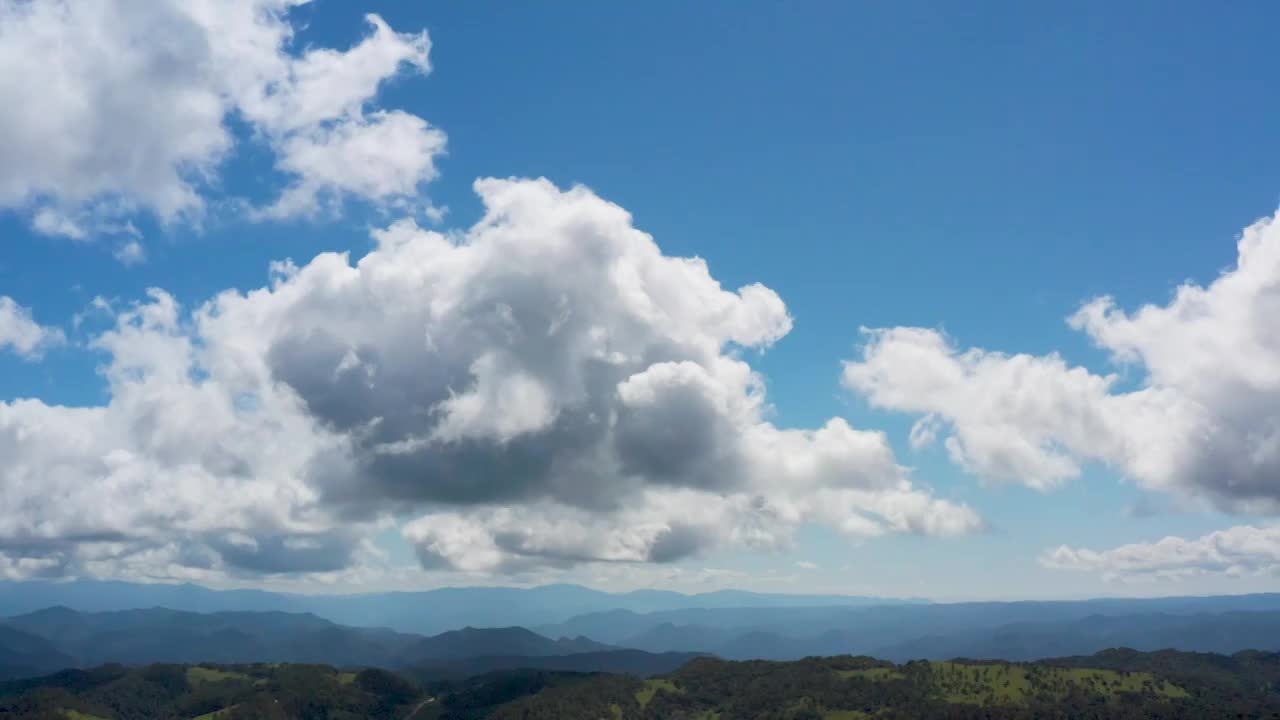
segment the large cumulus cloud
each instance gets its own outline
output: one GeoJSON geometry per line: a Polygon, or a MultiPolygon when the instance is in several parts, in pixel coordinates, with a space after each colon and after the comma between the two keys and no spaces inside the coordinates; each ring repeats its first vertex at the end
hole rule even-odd
{"type": "Polygon", "coordinates": [[[278,167],[291,181],[280,196],[258,211],[261,216],[282,217],[314,213],[351,196],[382,204],[419,202],[418,185],[435,177],[435,159],[444,149],[445,135],[414,115],[371,108],[381,84],[403,68],[427,72],[430,44],[426,34],[398,34],[377,16],[368,16],[370,33],[350,49],[311,48],[295,55],[290,9],[306,0],[167,0],[158,3],[121,0],[0,0],[0,145],[0,208],[30,208],[36,231],[82,239],[102,231],[126,235],[133,226],[121,220],[136,210],[147,210],[163,221],[198,217],[206,205],[205,191],[216,184],[218,168],[238,142],[229,122],[233,116],[270,149],[278,167]]]}
{"type": "Polygon", "coordinates": [[[1146,487],[1207,499],[1227,511],[1275,513],[1280,507],[1280,214],[1246,228],[1238,242],[1238,264],[1207,286],[1185,283],[1167,305],[1150,304],[1130,314],[1105,297],[1090,301],[1069,319],[1071,326],[1085,332],[1121,366],[1137,369],[1142,381],[1137,389],[1122,390],[1119,375],[1099,375],[1054,356],[1009,355],[978,349],[962,350],[939,331],[919,328],[870,329],[862,357],[846,364],[843,382],[878,406],[921,415],[911,439],[921,445],[941,437],[953,460],[983,477],[1047,488],[1079,475],[1081,462],[1104,462],[1146,487]]]}
{"type": "Polygon", "coordinates": [[[164,292],[120,313],[116,328],[96,340],[107,356],[112,401],[104,407],[62,408],[27,400],[0,406],[0,439],[17,460],[0,471],[7,492],[0,504],[0,544],[12,568],[54,557],[60,567],[85,563],[89,548],[115,547],[162,554],[169,565],[249,572],[328,571],[372,552],[364,538],[392,516],[416,518],[403,529],[426,567],[498,572],[589,562],[672,561],[725,542],[766,549],[785,545],[796,527],[816,521],[857,536],[902,532],[950,535],[981,527],[975,512],[916,487],[881,433],[854,429],[838,417],[815,429],[783,429],[770,422],[764,382],[746,359],[785,336],[792,322],[778,295],[761,285],[725,290],[700,259],[670,257],[618,207],[579,187],[564,191],[544,180],[481,180],[475,186],[487,209],[483,218],[467,231],[442,235],[403,221],[374,233],[375,248],[357,261],[344,254],[322,254],[306,264],[278,263],[270,286],[246,293],[228,291],[185,316],[164,292]]]}

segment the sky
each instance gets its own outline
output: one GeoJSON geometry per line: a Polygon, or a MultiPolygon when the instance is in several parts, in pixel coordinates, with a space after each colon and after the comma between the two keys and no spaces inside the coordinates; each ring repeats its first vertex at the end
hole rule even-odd
{"type": "Polygon", "coordinates": [[[1146,3],[706,2],[480,4],[449,2],[0,0],[0,510],[0,577],[14,581],[84,577],[330,592],[571,581],[601,588],[745,589],[961,599],[1239,593],[1275,590],[1280,564],[1280,176],[1274,48],[1275,4],[1146,3]]]}

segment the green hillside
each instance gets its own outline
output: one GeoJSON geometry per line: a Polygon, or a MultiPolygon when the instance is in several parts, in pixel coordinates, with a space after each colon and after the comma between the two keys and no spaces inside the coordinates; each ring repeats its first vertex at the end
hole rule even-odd
{"type": "Polygon", "coordinates": [[[233,666],[199,666],[155,665],[134,669],[116,665],[86,670],[68,670],[43,678],[0,684],[0,717],[39,720],[250,720],[278,720],[301,718],[344,720],[371,719],[400,720],[411,714],[418,704],[430,699],[421,690],[395,675],[378,669],[345,674],[327,666],[258,664],[233,666]]]}
{"type": "Polygon", "coordinates": [[[311,720],[725,720],[981,720],[1187,718],[1280,718],[1280,654],[1249,651],[1231,656],[1167,651],[1152,653],[1116,650],[1090,656],[1025,663],[956,660],[944,662],[917,661],[899,665],[864,657],[810,658],[793,662],[744,661],[698,658],[666,676],[646,679],[630,675],[573,673],[531,669],[494,672],[459,680],[440,680],[422,688],[383,670],[342,671],[323,665],[156,665],[133,669],[116,665],[0,684],[0,717],[43,720],[222,720],[296,718],[311,720]]]}
{"type": "MultiPolygon", "coordinates": [[[[499,708],[492,716],[503,720],[539,720],[543,718],[614,718],[618,720],[683,719],[824,720],[946,718],[963,719],[1084,718],[1263,718],[1280,717],[1280,697],[1269,684],[1256,684],[1258,663],[1238,677],[1250,677],[1250,691],[1234,681],[1223,682],[1221,665],[1213,676],[1203,673],[1203,660],[1193,654],[1167,653],[1161,660],[1164,672],[1124,668],[1115,658],[1104,658],[1107,667],[1081,667],[1089,658],[1072,658],[1063,664],[982,662],[914,662],[901,665],[855,657],[812,658],[794,662],[732,662],[708,658],[698,659],[664,678],[645,680],[609,678],[551,688],[499,708]]],[[[1134,667],[1151,665],[1149,654],[1135,653],[1129,658],[1134,667]]],[[[1241,658],[1217,657],[1226,662],[1241,662],[1241,658]]]]}

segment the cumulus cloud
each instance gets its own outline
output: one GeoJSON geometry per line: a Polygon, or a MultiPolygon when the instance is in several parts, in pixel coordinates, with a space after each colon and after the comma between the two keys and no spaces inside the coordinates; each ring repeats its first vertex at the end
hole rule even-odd
{"type": "Polygon", "coordinates": [[[187,315],[162,291],[119,314],[115,328],[97,339],[112,397],[106,407],[64,408],[29,400],[0,405],[0,449],[12,459],[0,471],[0,543],[11,566],[55,556],[71,567],[87,567],[86,549],[106,545],[128,558],[146,551],[176,567],[241,572],[327,572],[357,560],[367,533],[394,517],[414,517],[403,531],[426,568],[498,573],[588,563],[667,563],[724,543],[762,549],[785,548],[799,525],[818,522],[859,538],[897,532],[955,536],[983,527],[975,511],[916,486],[880,432],[857,430],[838,417],[815,429],[778,428],[770,421],[764,381],[744,359],[786,336],[792,321],[778,294],[760,285],[726,290],[698,258],[667,257],[622,209],[579,187],[564,191],[544,180],[481,180],[475,186],[487,210],[476,226],[448,236],[404,220],[374,233],[375,248],[357,261],[345,254],[323,253],[304,265],[278,263],[269,286],[246,293],[227,291],[187,315]]]}
{"type": "Polygon", "coordinates": [[[7,296],[0,296],[0,350],[9,350],[27,358],[38,358],[47,348],[65,343],[65,334],[59,329],[42,326],[35,321],[30,310],[7,296]]]}
{"type": "Polygon", "coordinates": [[[0,79],[0,208],[33,208],[32,224],[39,232],[82,239],[138,210],[147,210],[164,222],[199,217],[206,205],[204,193],[215,183],[219,166],[237,144],[227,119],[234,114],[274,153],[279,170],[291,178],[291,185],[270,208],[273,218],[304,214],[351,196],[378,203],[409,202],[420,184],[435,176],[434,157],[443,151],[444,135],[416,116],[370,109],[381,84],[404,68],[427,73],[430,44],[426,34],[398,34],[376,16],[368,16],[371,33],[346,51],[314,47],[296,56],[290,52],[294,31],[288,11],[306,0],[189,0],[141,3],[118,0],[50,1],[0,0],[0,64],[6,71],[0,79]],[[384,145],[401,142],[409,151],[391,154],[384,145]],[[337,167],[358,170],[353,178],[337,176],[337,167]]]}
{"type": "Polygon", "coordinates": [[[1143,382],[1137,390],[1121,391],[1117,374],[1101,375],[1068,364],[1059,356],[1010,355],[978,349],[962,350],[940,331],[918,328],[869,329],[861,358],[845,364],[844,383],[876,406],[921,415],[912,433],[913,444],[924,445],[941,438],[954,461],[986,478],[1048,489],[1078,475],[1083,461],[1110,464],[1145,487],[1207,498],[1229,511],[1273,512],[1280,508],[1280,338],[1280,214],[1247,227],[1239,239],[1237,265],[1207,286],[1184,284],[1167,305],[1146,305],[1131,314],[1118,308],[1109,297],[1090,301],[1069,319],[1071,326],[1085,332],[1119,364],[1140,370],[1143,382]]]}
{"type": "Polygon", "coordinates": [[[1109,580],[1129,581],[1138,580],[1174,580],[1193,576],[1210,575],[1240,576],[1254,574],[1275,574],[1280,571],[1280,527],[1261,527],[1246,525],[1217,531],[1192,539],[1170,536],[1155,542],[1130,544],[1102,551],[1062,546],[1041,555],[1040,564],[1050,568],[1099,574],[1109,580]]]}
{"type": "Polygon", "coordinates": [[[734,350],[769,346],[788,332],[791,322],[780,297],[760,285],[725,291],[700,260],[665,257],[650,237],[632,227],[628,213],[579,187],[563,193],[546,181],[484,180],[476,186],[489,211],[464,237],[451,238],[402,222],[376,234],[378,249],[353,265],[344,256],[322,256],[305,268],[281,267],[275,287],[255,294],[222,296],[213,306],[205,330],[215,342],[245,348],[243,371],[278,380],[293,389],[318,419],[352,439],[351,468],[318,480],[327,497],[358,518],[389,502],[454,506],[413,523],[405,532],[428,564],[501,571],[531,563],[676,559],[723,540],[778,545],[802,521],[823,521],[861,535],[885,532],[962,533],[980,526],[975,513],[913,488],[882,434],[855,430],[837,418],[818,430],[785,430],[768,423],[763,381],[734,350]],[[345,480],[354,473],[364,479],[357,488],[345,480]]]}
{"type": "Polygon", "coordinates": [[[282,540],[291,537],[325,541],[331,549],[344,535],[317,506],[316,493],[306,485],[303,469],[334,440],[313,427],[292,396],[269,388],[248,388],[201,376],[198,351],[173,299],[159,290],[147,300],[120,313],[115,327],[93,341],[111,360],[103,369],[112,395],[107,406],[62,407],[31,399],[0,403],[0,454],[6,458],[0,473],[0,552],[9,567],[40,566],[47,572],[81,572],[92,563],[121,563],[133,557],[165,558],[167,563],[208,569],[215,549],[223,550],[219,559],[228,565],[283,564],[300,553],[282,540]],[[256,538],[253,543],[236,543],[242,537],[256,538]]]}

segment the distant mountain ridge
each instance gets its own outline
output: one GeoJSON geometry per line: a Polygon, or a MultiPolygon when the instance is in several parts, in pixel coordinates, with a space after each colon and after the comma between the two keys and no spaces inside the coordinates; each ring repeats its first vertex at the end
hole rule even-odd
{"type": "Polygon", "coordinates": [[[74,660],[46,639],[38,635],[0,624],[0,679],[7,678],[39,675],[53,672],[73,664],[74,660]]]}
{"type": "Polygon", "coordinates": [[[1020,660],[1093,653],[1122,645],[1148,651],[1170,648],[1187,651],[1230,653],[1249,648],[1280,651],[1280,594],[1233,597],[1087,601],[1059,603],[981,603],[853,608],[734,608],[718,610],[692,609],[641,614],[624,611],[588,614],[563,623],[535,628],[544,635],[581,634],[602,642],[654,652],[704,652],[728,659],[794,660],[808,656],[869,655],[899,662],[915,659],[943,660],[957,657],[1020,660]]]}
{"type": "Polygon", "coordinates": [[[0,582],[0,616],[12,616],[61,605],[84,613],[158,607],[201,613],[232,611],[310,613],[342,625],[390,628],[402,632],[432,634],[464,627],[531,627],[560,623],[578,615],[620,609],[643,613],[688,608],[841,606],[845,607],[919,603],[923,600],[831,595],[789,595],[726,590],[690,595],[664,590],[640,590],[623,593],[611,593],[570,584],[548,585],[529,588],[501,587],[444,588],[418,592],[394,592],[341,595],[309,595],[250,590],[216,590],[192,584],[153,584],[82,580],[66,582],[0,582]]]}
{"type": "Polygon", "coordinates": [[[81,613],[61,606],[5,619],[6,627],[41,637],[75,660],[75,665],[90,666],[116,662],[135,666],[159,662],[330,662],[342,665],[385,664],[409,650],[421,637],[382,629],[344,627],[310,614],[275,612],[229,612],[205,614],[157,608],[91,613],[81,613]]]}
{"type": "MultiPolygon", "coordinates": [[[[636,672],[660,672],[682,659],[709,654],[732,660],[792,660],[810,656],[869,655],[897,662],[961,657],[1015,661],[1089,654],[1115,647],[1230,653],[1249,648],[1280,651],[1280,594],[1207,597],[1038,602],[903,604],[790,605],[731,607],[693,607],[641,612],[623,608],[594,611],[531,627],[511,622],[510,616],[547,616],[572,605],[565,598],[588,597],[593,602],[622,598],[649,604],[671,600],[663,590],[612,595],[573,586],[548,586],[541,588],[448,589],[434,592],[329,598],[248,592],[258,600],[336,602],[390,597],[419,626],[436,627],[457,614],[501,617],[491,628],[466,622],[435,633],[412,633],[381,627],[340,623],[318,612],[227,610],[206,613],[156,607],[88,613],[61,605],[17,615],[0,625],[0,676],[103,663],[288,662],[422,669],[427,675],[529,667],[552,671],[639,667],[636,672]],[[462,600],[473,601],[469,614],[456,607],[462,600]]],[[[161,586],[152,593],[176,593],[196,604],[238,602],[241,591],[222,593],[192,586],[161,586]]],[[[827,596],[752,596],[759,603],[818,602],[827,596]]],[[[95,598],[98,604],[119,604],[140,586],[105,583],[127,594],[95,598]]],[[[702,599],[710,603],[742,600],[742,593],[711,594],[702,599]]],[[[91,586],[55,585],[62,594],[81,592],[91,586]]],[[[11,585],[0,584],[0,598],[14,599],[11,585]]],[[[35,596],[56,584],[35,585],[35,596]]]]}
{"type": "Polygon", "coordinates": [[[1247,649],[1280,651],[1280,610],[1184,615],[1157,613],[1111,616],[1095,615],[1069,621],[1008,624],[989,630],[969,630],[942,636],[926,637],[880,648],[878,656],[899,661],[918,658],[943,659],[956,657],[1026,661],[1052,657],[1094,654],[1110,648],[1122,647],[1149,652],[1172,648],[1185,652],[1231,654],[1247,649]]]}
{"type": "Polygon", "coordinates": [[[491,628],[479,628],[468,627],[425,638],[409,646],[404,653],[415,660],[455,659],[465,657],[504,656],[544,657],[589,652],[605,652],[621,649],[616,647],[599,643],[584,637],[551,639],[521,627],[491,628]]]}
{"type": "Polygon", "coordinates": [[[137,666],[155,663],[247,663],[276,662],[380,667],[398,669],[449,666],[466,669],[468,673],[527,667],[584,671],[628,672],[632,666],[646,672],[667,672],[694,655],[657,654],[611,647],[582,637],[551,639],[519,627],[493,628],[465,628],[428,637],[385,629],[343,626],[310,614],[263,612],[194,613],[161,608],[85,613],[55,606],[0,621],[0,678],[24,677],[74,666],[89,667],[113,663],[137,666]]]}
{"type": "Polygon", "coordinates": [[[795,637],[813,636],[834,629],[855,629],[871,643],[901,641],[907,628],[920,635],[986,628],[1025,622],[1059,622],[1095,616],[1119,616],[1158,613],[1172,616],[1237,612],[1259,612],[1280,611],[1280,593],[1225,596],[1149,598],[1109,598],[1073,601],[1035,601],[805,606],[770,608],[751,607],[689,608],[641,612],[618,608],[575,616],[564,622],[533,626],[533,630],[548,636],[583,635],[605,643],[624,644],[630,639],[664,624],[724,629],[737,632],[764,631],[795,637]]]}

